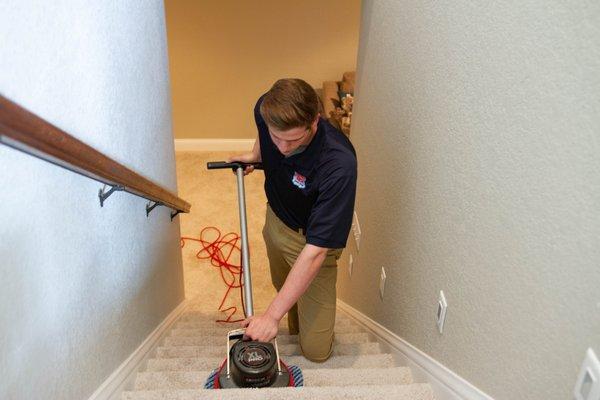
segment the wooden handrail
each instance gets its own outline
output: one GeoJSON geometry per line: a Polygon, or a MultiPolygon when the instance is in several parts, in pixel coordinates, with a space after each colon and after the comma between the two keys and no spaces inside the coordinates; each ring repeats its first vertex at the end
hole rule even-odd
{"type": "Polygon", "coordinates": [[[191,205],[174,194],[105,155],[13,102],[0,95],[0,142],[9,146],[114,187],[118,186],[123,190],[171,208],[177,212],[189,212],[191,205]]]}

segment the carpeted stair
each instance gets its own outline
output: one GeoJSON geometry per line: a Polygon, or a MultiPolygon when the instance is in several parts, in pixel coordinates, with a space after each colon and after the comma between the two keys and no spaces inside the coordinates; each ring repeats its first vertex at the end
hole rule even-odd
{"type": "Polygon", "coordinates": [[[384,352],[380,344],[372,340],[372,336],[366,332],[356,323],[341,313],[336,316],[334,353],[330,359],[322,364],[307,361],[300,353],[297,336],[288,334],[286,319],[282,321],[278,338],[279,349],[283,360],[289,365],[298,365],[302,370],[304,377],[304,387],[293,388],[239,389],[207,390],[201,389],[211,371],[222,363],[225,357],[226,331],[237,328],[237,324],[220,324],[215,322],[216,314],[197,311],[188,311],[181,316],[145,367],[137,376],[133,389],[122,394],[122,400],[174,400],[219,399],[338,399],[342,400],[363,399],[434,400],[430,385],[414,383],[409,368],[396,366],[392,355],[384,352]]]}

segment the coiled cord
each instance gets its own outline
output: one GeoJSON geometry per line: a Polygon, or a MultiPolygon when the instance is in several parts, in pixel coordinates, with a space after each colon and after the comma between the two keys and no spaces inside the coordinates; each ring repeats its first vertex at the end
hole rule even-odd
{"type": "Polygon", "coordinates": [[[200,243],[201,248],[196,254],[196,258],[203,260],[210,259],[212,267],[219,268],[221,277],[227,288],[219,306],[218,310],[224,313],[231,312],[225,319],[219,319],[215,322],[234,323],[242,321],[246,318],[243,295],[243,284],[242,277],[243,273],[241,263],[241,249],[238,244],[240,237],[237,233],[231,232],[221,236],[221,232],[217,227],[210,226],[202,229],[198,238],[190,237],[181,237],[180,242],[182,249],[185,245],[185,241],[188,240],[200,243]],[[240,288],[240,295],[244,317],[241,319],[232,319],[238,310],[237,306],[231,306],[227,308],[223,308],[226,301],[232,289],[240,288]],[[235,252],[239,252],[240,264],[233,264],[229,261],[235,252]],[[210,232],[214,232],[211,236],[216,236],[216,239],[212,240],[206,239],[210,232]]]}

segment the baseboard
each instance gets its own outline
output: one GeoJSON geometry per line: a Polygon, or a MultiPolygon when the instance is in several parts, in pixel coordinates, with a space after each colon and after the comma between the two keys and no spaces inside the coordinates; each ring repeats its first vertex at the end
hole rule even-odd
{"type": "Polygon", "coordinates": [[[133,382],[138,371],[143,364],[149,357],[151,353],[172,325],[187,307],[189,303],[188,300],[184,300],[181,304],[172,311],[162,322],[126,360],[109,376],[91,396],[88,400],[120,400],[122,391],[126,390],[128,385],[133,382]]]}
{"type": "Polygon", "coordinates": [[[216,151],[251,151],[254,145],[255,139],[219,139],[216,138],[212,139],[174,139],[175,147],[175,151],[182,152],[216,151]]]}
{"type": "Polygon", "coordinates": [[[433,388],[436,400],[494,400],[494,399],[428,355],[424,353],[389,330],[339,299],[337,299],[337,306],[341,310],[384,342],[388,344],[392,351],[396,351],[403,364],[410,366],[417,380],[429,383],[433,388]]]}

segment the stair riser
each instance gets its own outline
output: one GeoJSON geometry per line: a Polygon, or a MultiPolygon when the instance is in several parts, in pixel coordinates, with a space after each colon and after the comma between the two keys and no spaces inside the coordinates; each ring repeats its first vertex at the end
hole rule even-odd
{"type": "Polygon", "coordinates": [[[431,388],[425,384],[412,384],[410,385],[385,385],[377,387],[371,386],[345,387],[337,386],[325,388],[321,387],[304,387],[300,390],[296,388],[266,388],[253,390],[243,389],[208,390],[159,391],[123,392],[122,400],[222,400],[226,399],[265,400],[304,400],[309,399],[326,400],[362,400],[366,399],[373,400],[434,400],[431,388]]]}

